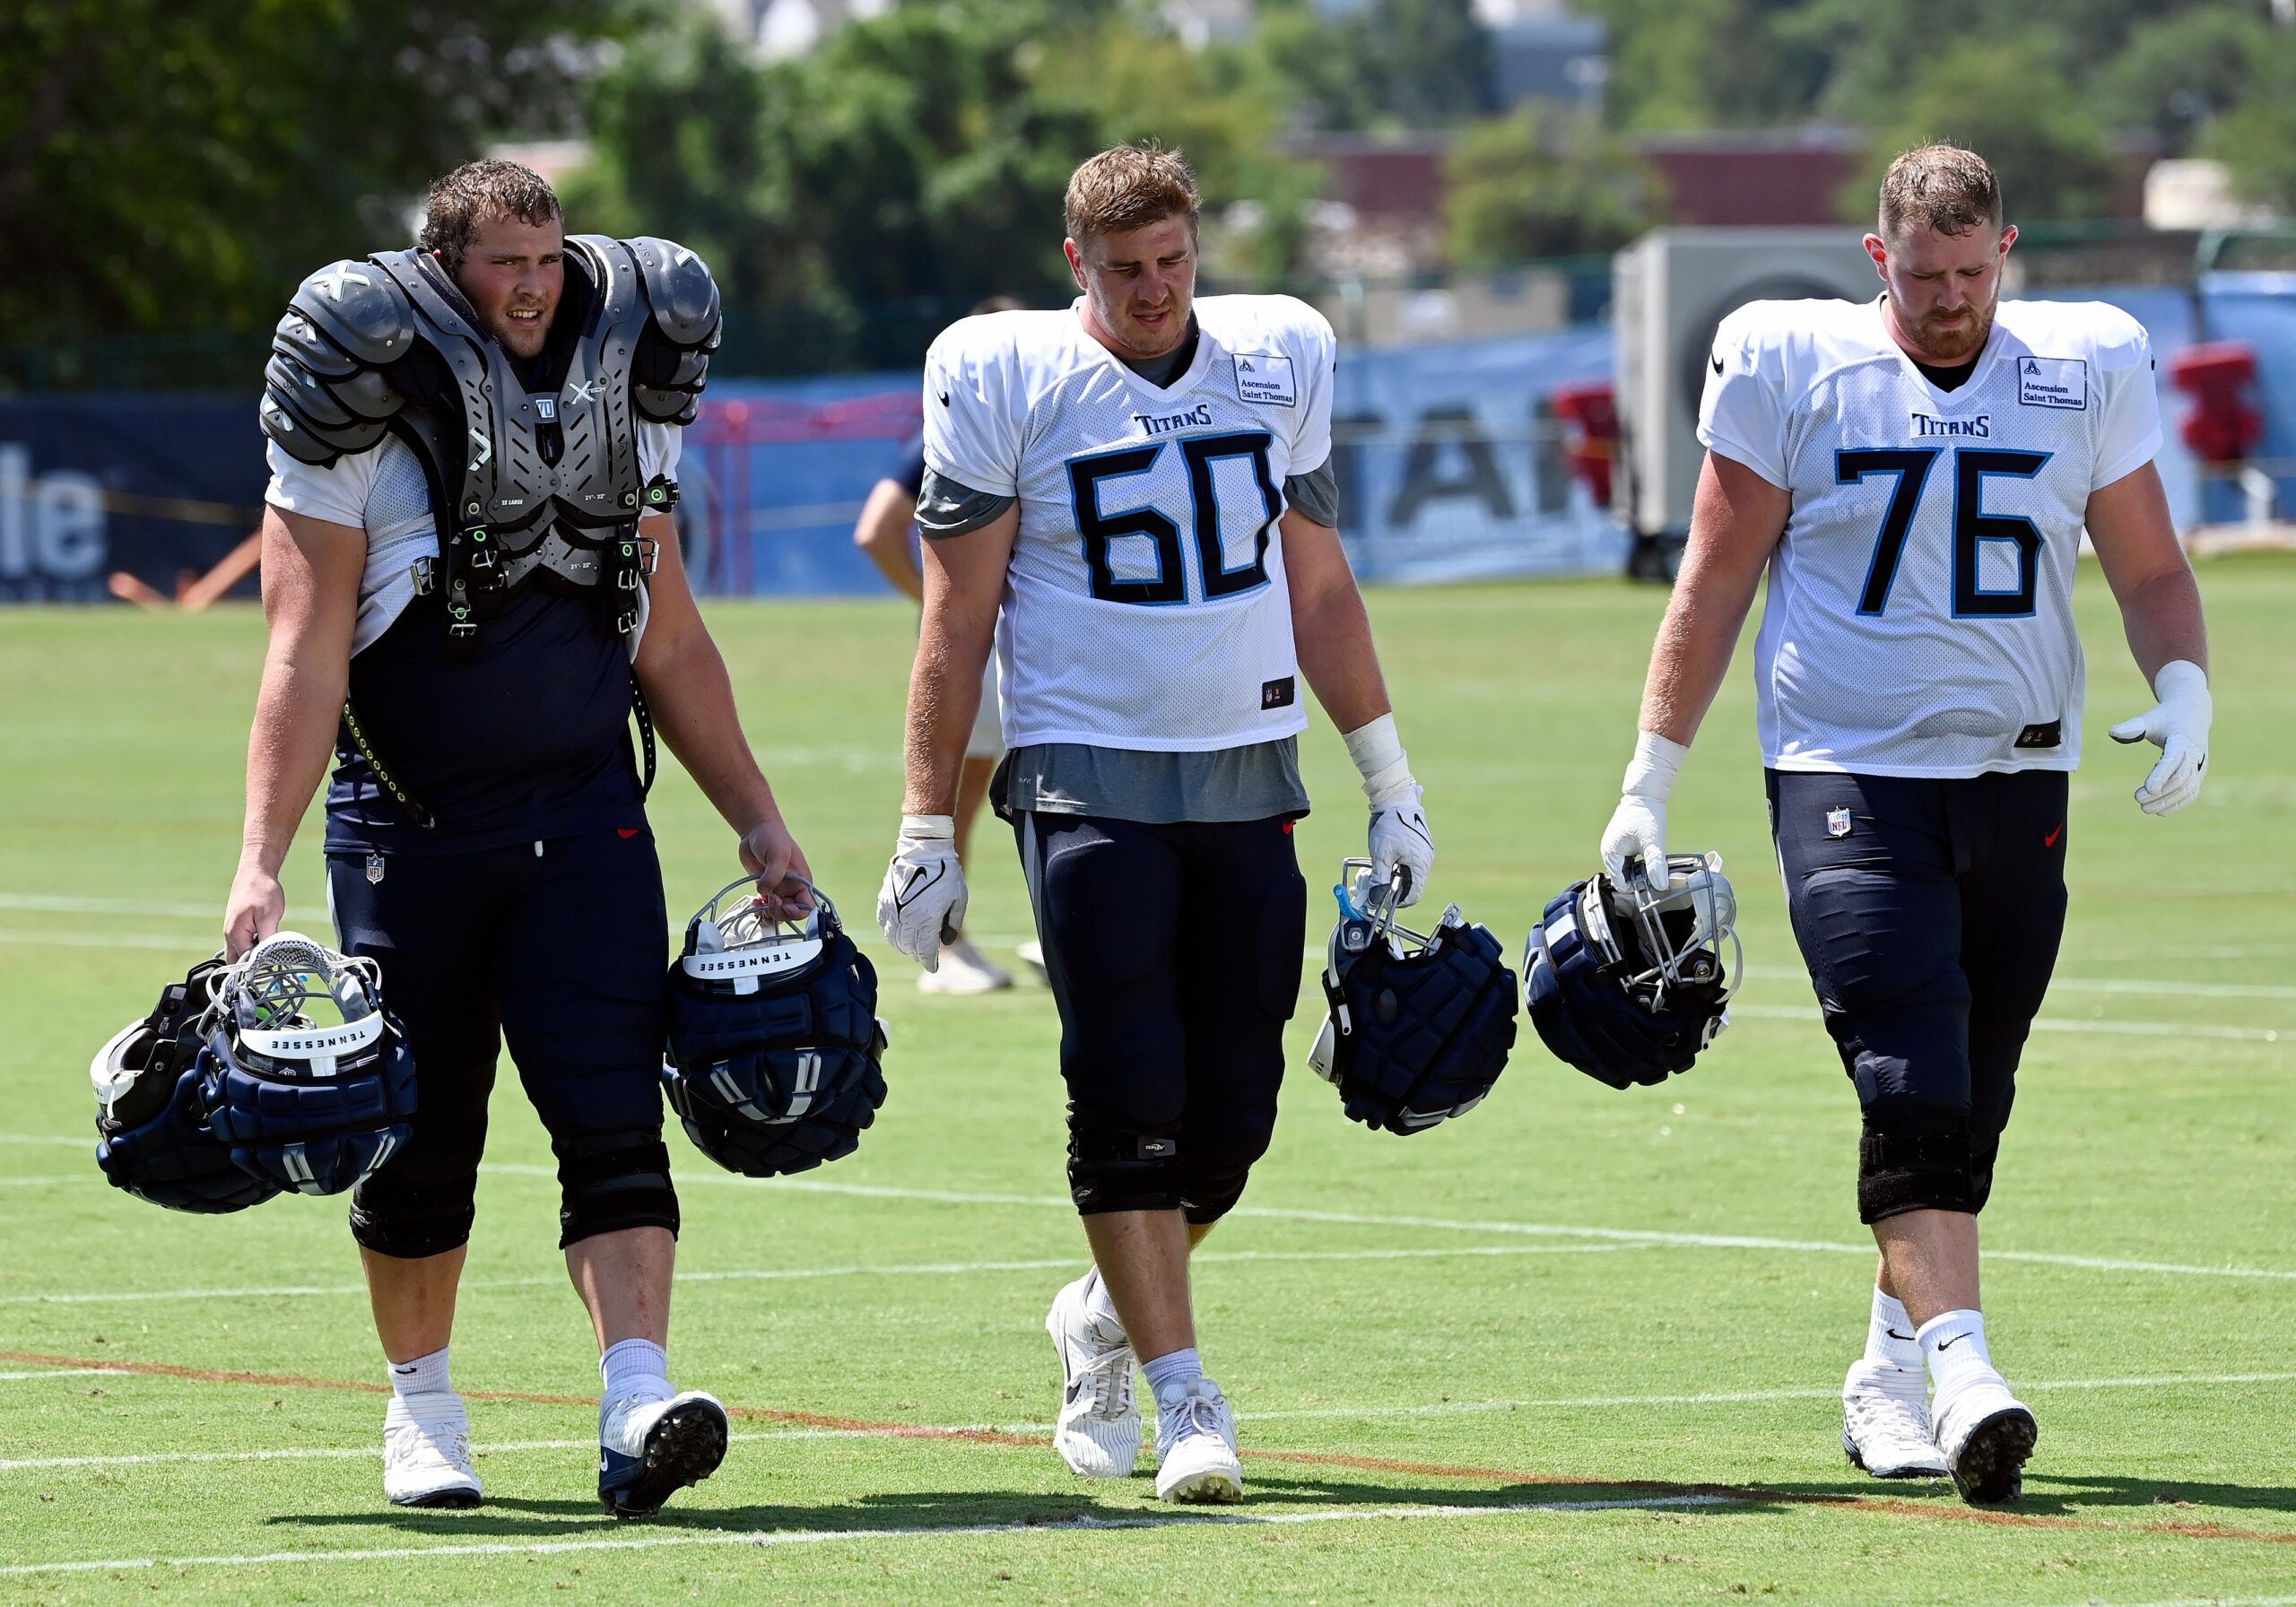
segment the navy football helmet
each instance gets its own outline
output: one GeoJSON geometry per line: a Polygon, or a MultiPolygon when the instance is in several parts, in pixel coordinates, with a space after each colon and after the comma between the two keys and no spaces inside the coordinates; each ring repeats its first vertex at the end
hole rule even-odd
{"type": "Polygon", "coordinates": [[[195,964],[183,981],[168,985],[152,1013],[117,1032],[94,1056],[89,1070],[99,1104],[97,1162],[111,1185],[164,1208],[217,1215],[258,1204],[283,1191],[279,1184],[245,1172],[232,1162],[230,1148],[217,1138],[207,1120],[201,1092],[202,1028],[211,1008],[210,985],[226,968],[220,953],[195,964]]]}
{"type": "Polygon", "coordinates": [[[1501,946],[1486,926],[1466,923],[1456,904],[1448,907],[1429,935],[1410,931],[1395,921],[1401,877],[1381,889],[1370,887],[1371,861],[1349,859],[1335,891],[1341,915],[1329,940],[1323,977],[1329,1012],[1309,1057],[1312,1069],[1339,1089],[1348,1118],[1398,1134],[1416,1134],[1471,1109],[1487,1096],[1502,1071],[1516,1037],[1516,977],[1504,964],[1501,946]]]}
{"type": "Polygon", "coordinates": [[[804,1171],[851,1153],[887,1095],[882,1064],[888,1036],[874,1014],[878,983],[874,967],[843,930],[832,903],[814,888],[815,908],[802,925],[787,928],[766,918],[754,898],[744,899],[721,916],[718,906],[737,890],[754,887],[746,875],[719,890],[689,922],[682,953],[670,969],[669,1035],[663,1075],[666,1096],[696,1148],[730,1171],[759,1178],[804,1171]]]}
{"type": "Polygon", "coordinates": [[[1622,887],[1603,873],[1575,884],[1552,901],[1526,940],[1524,970],[1526,1009],[1544,1042],[1559,1058],[1613,1088],[1655,1084],[1688,1068],[1727,1023],[1726,1008],[1743,970],[1743,953],[1735,930],[1735,901],[1718,855],[1670,856],[1668,885],[1654,888],[1636,859],[1622,887]]]}
{"type": "Polygon", "coordinates": [[[299,1193],[325,1195],[346,1191],[377,1170],[407,1141],[416,1100],[415,1066],[402,1027],[383,1005],[378,967],[371,959],[345,957],[300,934],[283,931],[257,943],[215,978],[201,1064],[201,1091],[212,1128],[241,1170],[299,1193]]]}

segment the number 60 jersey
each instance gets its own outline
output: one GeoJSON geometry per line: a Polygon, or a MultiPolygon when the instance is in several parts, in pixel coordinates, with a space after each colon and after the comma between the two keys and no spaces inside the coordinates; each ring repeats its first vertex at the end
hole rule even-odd
{"type": "Polygon", "coordinates": [[[1757,641],[1758,727],[1767,765],[1784,770],[1843,770],[1887,776],[1961,777],[1991,771],[2076,769],[2085,684],[2070,599],[2089,495],[2150,463],[2162,442],[2151,355],[2144,328],[2105,303],[2003,302],[1974,373],[1952,392],[1936,389],[1890,335],[1880,302],[1814,301],[1751,303],[1723,320],[1710,356],[1699,426],[1700,442],[1792,493],[1791,517],[1770,563],[1766,610],[1757,641]]]}
{"type": "Polygon", "coordinates": [[[1335,343],[1327,322],[1306,304],[1281,296],[1213,296],[1195,301],[1199,343],[1192,363],[1166,388],[1138,377],[1083,329],[1078,310],[1002,312],[963,319],[939,336],[926,358],[924,447],[929,469],[973,491],[1018,499],[1019,527],[997,626],[1005,740],[1013,747],[1056,742],[1159,751],[1213,751],[1291,736],[1304,728],[1279,531],[1285,479],[1322,468],[1328,457],[1335,343]]]}

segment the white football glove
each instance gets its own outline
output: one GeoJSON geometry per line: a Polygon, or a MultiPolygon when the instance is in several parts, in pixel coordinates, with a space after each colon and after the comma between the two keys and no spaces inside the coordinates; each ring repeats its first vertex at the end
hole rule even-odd
{"type": "Polygon", "coordinates": [[[1689,750],[1657,733],[1639,732],[1635,751],[1622,780],[1622,796],[1602,836],[1601,854],[1605,870],[1614,884],[1625,884],[1630,859],[1641,858],[1647,878],[1656,889],[1669,886],[1666,856],[1667,803],[1677,772],[1689,750]]]}
{"type": "Polygon", "coordinates": [[[2152,682],[2159,703],[2146,713],[2112,726],[2109,734],[2114,741],[2126,744],[2147,740],[2162,748],[2161,758],[2134,796],[2145,813],[2169,815],[2191,804],[2199,795],[2205,777],[2213,705],[2205,672],[2190,661],[2176,660],[2161,667],[2152,682]]]}
{"type": "Polygon", "coordinates": [[[1370,809],[1367,847],[1373,864],[1371,884],[1375,890],[1388,886],[1396,868],[1405,873],[1397,901],[1399,906],[1413,905],[1424,895],[1434,860],[1434,848],[1421,802],[1422,791],[1411,774],[1391,712],[1344,734],[1344,741],[1361,777],[1370,809]]]}
{"type": "Polygon", "coordinates": [[[1405,873],[1397,903],[1399,907],[1415,904],[1424,894],[1434,862],[1434,848],[1421,802],[1423,788],[1408,781],[1372,802],[1368,835],[1369,854],[1373,863],[1371,886],[1375,890],[1387,887],[1397,867],[1405,873]]]}
{"type": "Polygon", "coordinates": [[[876,914],[881,931],[891,944],[930,972],[937,971],[940,949],[961,932],[967,904],[967,892],[961,866],[955,848],[952,816],[904,815],[894,854],[880,891],[876,914]]]}

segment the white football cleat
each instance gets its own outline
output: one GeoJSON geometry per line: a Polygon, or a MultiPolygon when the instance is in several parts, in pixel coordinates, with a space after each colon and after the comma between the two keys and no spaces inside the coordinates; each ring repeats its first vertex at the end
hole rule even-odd
{"type": "Polygon", "coordinates": [[[685,1391],[667,1400],[626,1397],[602,1409],[598,1491],[601,1500],[617,1518],[651,1517],[678,1489],[700,1482],[716,1471],[726,1455],[730,1423],[723,1404],[705,1392],[685,1391]]]}
{"type": "Polygon", "coordinates": [[[956,942],[941,947],[937,969],[919,976],[919,990],[929,995],[962,996],[981,995],[1013,987],[1013,978],[983,954],[968,940],[960,938],[956,942]]]}
{"type": "Polygon", "coordinates": [[[396,1506],[467,1510],[481,1504],[481,1485],[473,1469],[467,1415],[461,1396],[448,1390],[402,1398],[395,1394],[387,1407],[385,1424],[384,1485],[387,1499],[396,1506]]]}
{"type": "Polygon", "coordinates": [[[1044,1322],[1059,1354],[1064,1370],[1064,1388],[1053,1440],[1071,1472],[1085,1477],[1128,1477],[1135,1470],[1142,1437],[1142,1422],[1135,1391],[1135,1354],[1120,1325],[1090,1316],[1083,1295],[1091,1273],[1058,1291],[1044,1322]]]}
{"type": "Polygon", "coordinates": [[[1937,1402],[1935,1413],[1937,1446],[1962,1498],[1972,1505],[2014,1502],[2022,1493],[2022,1469],[2038,1441],[2038,1426],[2031,1412],[2011,1394],[2005,1381],[1996,1373],[1972,1380],[1937,1402]]]}
{"type": "Polygon", "coordinates": [[[1048,971],[1047,968],[1041,942],[1032,939],[1016,945],[1015,952],[1017,957],[1032,973],[1039,984],[1048,985],[1048,971]]]}
{"type": "Polygon", "coordinates": [[[1942,1478],[1948,1472],[1945,1460],[1934,1441],[1925,1372],[1863,1359],[1850,1366],[1843,1385],[1843,1447],[1851,1464],[1876,1477],[1887,1479],[1942,1478]]]}
{"type": "Polygon", "coordinates": [[[1214,1381],[1201,1377],[1190,1384],[1187,1394],[1171,1412],[1160,1407],[1157,1429],[1158,1469],[1156,1489],[1159,1499],[1180,1503],[1231,1503],[1243,1499],[1242,1475],[1231,1408],[1214,1381]]]}

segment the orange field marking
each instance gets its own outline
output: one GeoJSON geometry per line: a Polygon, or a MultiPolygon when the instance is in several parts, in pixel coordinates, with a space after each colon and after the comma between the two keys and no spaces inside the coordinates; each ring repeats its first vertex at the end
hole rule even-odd
{"type": "MultiPolygon", "coordinates": [[[[1902,1498],[1779,1490],[1752,1485],[1598,1478],[1467,1464],[1452,1464],[1301,1450],[1252,1448],[1244,1454],[1252,1460],[1433,1478],[1670,1497],[1700,1496],[1747,1503],[1811,1507],[1863,1514],[1976,1523],[2003,1527],[2076,1531],[2296,1545],[2296,1532],[2242,1529],[2219,1524],[2176,1522],[2140,1524],[1923,1502],[1902,1498]]],[[[0,1363],[63,1368],[101,1368],[123,1373],[211,1383],[387,1394],[391,1388],[382,1383],[192,1367],[172,1363],[0,1351],[0,1363]]],[[[996,1429],[906,1424],[768,1407],[728,1405],[734,1418],[892,1438],[947,1440],[1010,1447],[1042,1448],[1043,1438],[996,1429]]],[[[460,1392],[468,1400],[596,1408],[593,1396],[535,1392],[466,1390],[460,1392]]]]}

